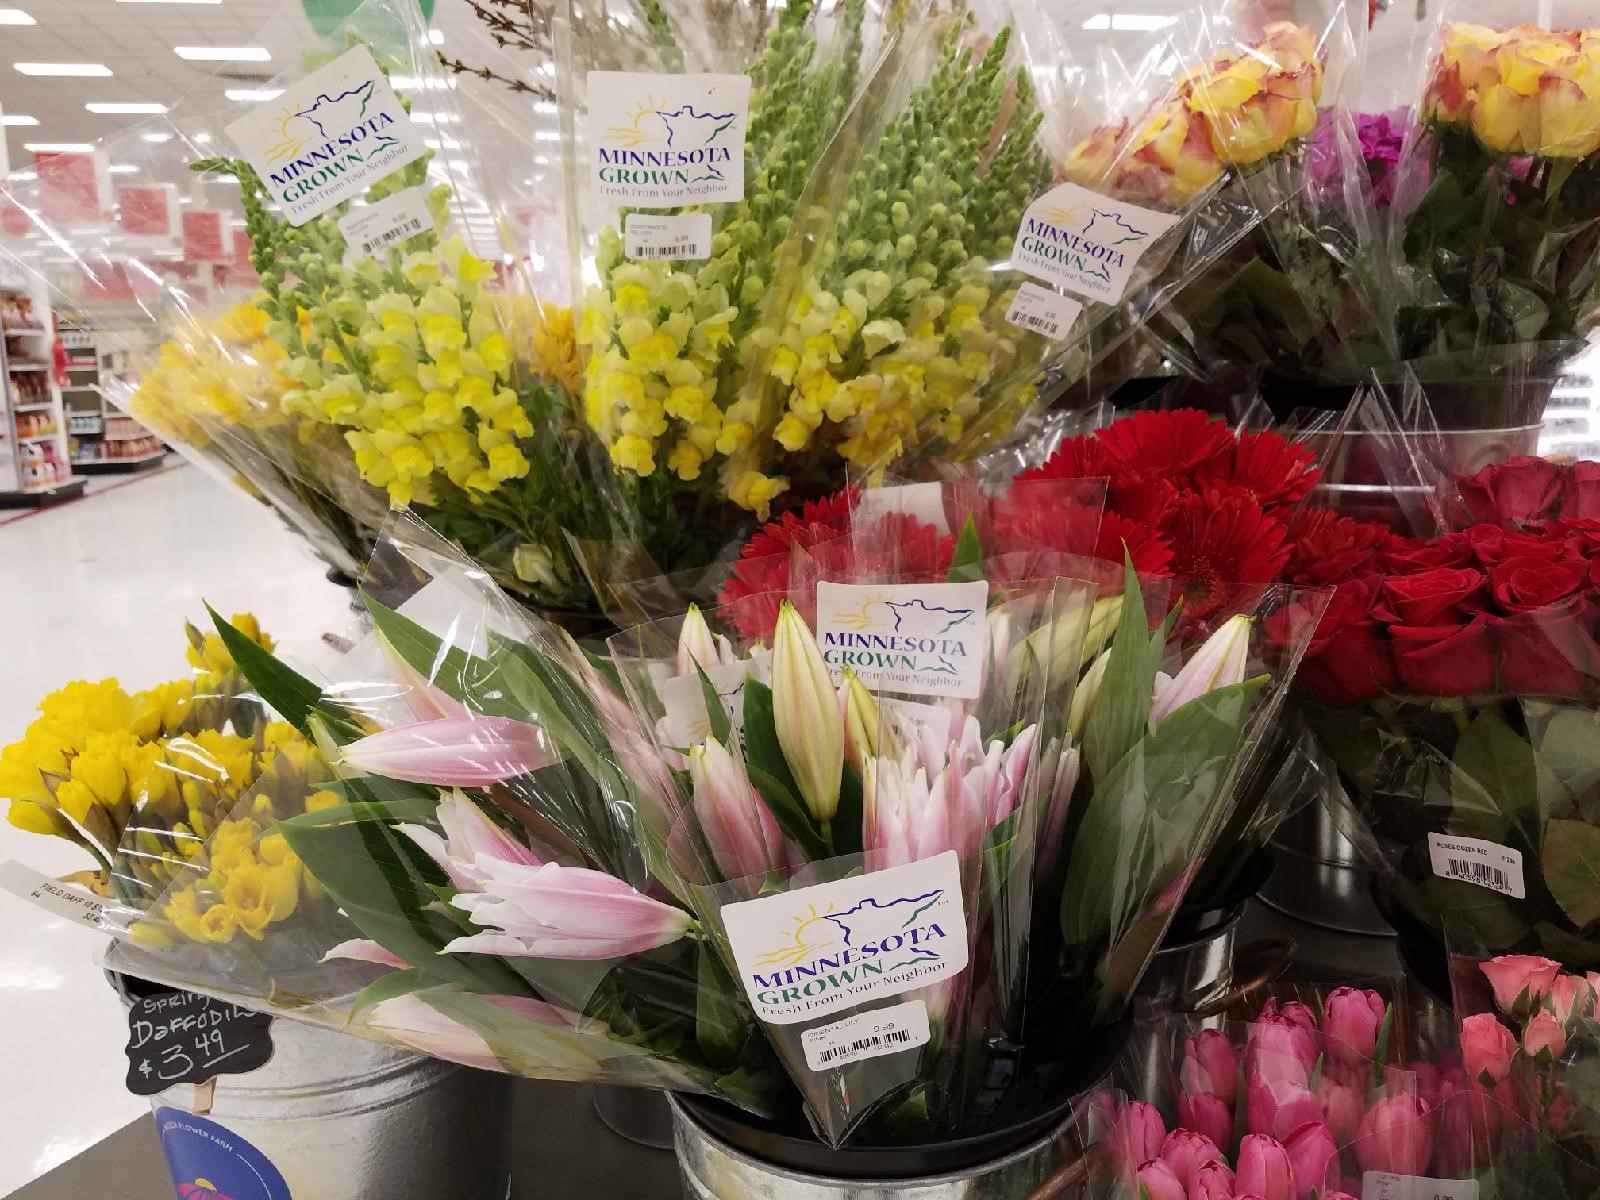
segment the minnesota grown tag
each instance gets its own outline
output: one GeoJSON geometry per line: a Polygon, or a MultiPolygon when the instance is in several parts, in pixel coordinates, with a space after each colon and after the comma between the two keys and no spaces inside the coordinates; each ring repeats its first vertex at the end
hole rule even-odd
{"type": "Polygon", "coordinates": [[[968,947],[957,853],[950,851],[930,859],[725,906],[721,912],[742,984],[759,1018],[773,1024],[795,1024],[919,988],[957,974],[967,966],[968,947]]]}
{"type": "Polygon", "coordinates": [[[1177,223],[1180,217],[1110,199],[1071,183],[1062,183],[1031,204],[1024,214],[1012,251],[1011,265],[1018,270],[1082,296],[1107,303],[1122,301],[1140,257],[1165,233],[1177,223]]]}
{"type": "MultiPolygon", "coordinates": [[[[665,712],[666,730],[673,746],[687,747],[703,741],[711,732],[702,679],[698,673],[674,676],[665,680],[659,688],[665,712]]],[[[763,651],[744,660],[723,665],[705,672],[705,676],[720,699],[734,729],[743,732],[743,694],[746,682],[751,678],[766,683],[770,677],[771,651],[763,651]]]]}
{"type": "Polygon", "coordinates": [[[736,202],[744,198],[745,141],[751,84],[749,75],[695,74],[653,74],[592,70],[587,77],[588,101],[585,147],[591,181],[598,195],[615,204],[639,208],[665,208],[691,204],[736,202]]]}
{"type": "Polygon", "coordinates": [[[360,44],[227,127],[227,133],[249,161],[292,225],[299,226],[360,194],[381,179],[427,153],[427,147],[366,46],[360,44]]]}
{"type": "Polygon", "coordinates": [[[905,694],[976,699],[980,694],[986,631],[987,582],[970,583],[859,585],[822,582],[817,585],[817,639],[824,659],[837,680],[842,678],[845,667],[852,668],[866,686],[905,694]]]}

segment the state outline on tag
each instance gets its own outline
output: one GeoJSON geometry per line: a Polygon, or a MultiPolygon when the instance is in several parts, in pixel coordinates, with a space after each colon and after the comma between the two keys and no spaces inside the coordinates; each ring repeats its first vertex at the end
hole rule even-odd
{"type": "Polygon", "coordinates": [[[1114,304],[1123,301],[1140,258],[1180,221],[1182,217],[1103,196],[1077,184],[1064,181],[1031,203],[1024,213],[1014,241],[1010,261],[1014,269],[1088,299],[1114,304]]]}

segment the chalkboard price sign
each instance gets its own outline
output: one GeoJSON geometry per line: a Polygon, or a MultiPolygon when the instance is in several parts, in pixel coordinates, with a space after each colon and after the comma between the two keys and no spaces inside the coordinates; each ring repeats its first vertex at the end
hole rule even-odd
{"type": "Polygon", "coordinates": [[[271,1058],[273,1051],[270,1031],[271,1017],[236,1005],[189,992],[168,992],[136,1000],[129,1012],[129,1038],[126,1049],[129,1064],[126,1085],[133,1094],[151,1096],[177,1084],[197,1084],[221,1074],[240,1074],[257,1069],[271,1058]]]}

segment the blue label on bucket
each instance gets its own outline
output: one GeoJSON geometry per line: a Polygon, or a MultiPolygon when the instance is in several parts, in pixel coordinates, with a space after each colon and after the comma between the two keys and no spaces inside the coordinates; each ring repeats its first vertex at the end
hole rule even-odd
{"type": "Polygon", "coordinates": [[[158,1107],[154,1116],[179,1200],[292,1200],[291,1192],[277,1169],[258,1149],[222,1125],[177,1109],[158,1107]]]}

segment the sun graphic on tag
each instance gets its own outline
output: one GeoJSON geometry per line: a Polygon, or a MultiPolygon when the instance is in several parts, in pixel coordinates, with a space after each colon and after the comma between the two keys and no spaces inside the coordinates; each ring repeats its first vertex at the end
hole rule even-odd
{"type": "MultiPolygon", "coordinates": [[[[366,80],[354,87],[332,96],[323,92],[308,106],[298,109],[286,105],[273,120],[276,139],[267,153],[267,161],[277,163],[297,158],[309,143],[331,141],[341,132],[355,128],[364,120],[375,93],[376,81],[366,80]]],[[[397,143],[397,138],[381,133],[369,149],[375,151],[397,143]]]]}
{"type": "Polygon", "coordinates": [[[830,905],[826,912],[820,912],[813,904],[807,912],[794,918],[794,928],[785,943],[757,957],[755,963],[763,967],[791,967],[810,960],[822,952],[838,944],[845,932],[829,918],[834,908],[830,905]]]}
{"type": "Polygon", "coordinates": [[[217,1189],[215,1185],[205,1178],[198,1178],[192,1183],[182,1183],[178,1185],[178,1194],[181,1200],[231,1200],[226,1195],[217,1189]]]}
{"type": "Polygon", "coordinates": [[[1038,210],[1045,219],[1056,225],[1071,228],[1078,228],[1084,237],[1092,236],[1106,246],[1117,246],[1141,241],[1148,237],[1148,232],[1133,225],[1119,213],[1105,211],[1081,204],[1070,207],[1047,206],[1038,210]]]}

